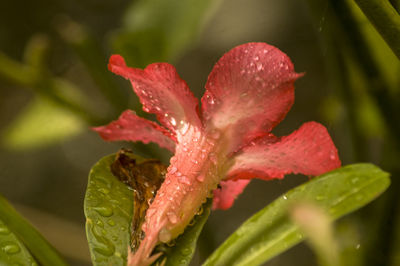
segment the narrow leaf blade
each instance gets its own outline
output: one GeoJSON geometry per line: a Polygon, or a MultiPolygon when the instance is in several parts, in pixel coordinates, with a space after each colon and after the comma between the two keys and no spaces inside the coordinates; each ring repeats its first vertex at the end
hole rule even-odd
{"type": "Polygon", "coordinates": [[[12,231],[25,246],[41,265],[61,265],[59,266],[67,265],[65,261],[61,258],[58,252],[48,242],[31,224],[18,214],[16,210],[7,202],[7,200],[0,196],[0,220],[6,225],[8,229],[12,231]]]}
{"type": "Polygon", "coordinates": [[[386,189],[390,183],[389,174],[370,164],[355,164],[346,166],[313,179],[306,183],[295,188],[273,202],[248,220],[225,241],[209,258],[204,265],[258,265],[270,259],[302,241],[303,237],[298,227],[290,219],[287,211],[291,204],[300,200],[309,200],[313,201],[326,210],[333,220],[360,208],[374,199],[386,189]]]}
{"type": "Polygon", "coordinates": [[[26,248],[22,242],[18,239],[4,223],[0,219],[0,265],[37,265],[37,263],[30,253],[26,248]]]}

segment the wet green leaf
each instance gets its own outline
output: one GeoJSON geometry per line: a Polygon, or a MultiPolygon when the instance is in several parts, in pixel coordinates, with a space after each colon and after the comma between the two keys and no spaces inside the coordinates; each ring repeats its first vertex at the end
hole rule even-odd
{"type": "Polygon", "coordinates": [[[130,242],[130,229],[133,210],[133,192],[113,175],[110,168],[115,159],[115,155],[109,155],[100,160],[90,171],[87,190],[85,195],[84,208],[86,219],[86,231],[93,264],[96,265],[125,265],[126,263],[128,249],[130,242]]]}
{"type": "Polygon", "coordinates": [[[195,252],[196,248],[197,240],[208,218],[211,211],[212,199],[208,199],[208,201],[202,205],[201,210],[198,215],[195,216],[188,227],[185,230],[183,234],[169,244],[171,246],[165,245],[161,245],[155,249],[164,253],[157,261],[160,265],[163,261],[165,266],[185,266],[189,264],[195,252]]]}
{"type": "Polygon", "coordinates": [[[0,220],[0,265],[38,265],[37,263],[21,241],[17,238],[5,224],[0,220]]]}
{"type": "Polygon", "coordinates": [[[83,131],[86,127],[83,121],[73,113],[68,111],[54,103],[48,100],[38,97],[29,104],[22,111],[6,130],[1,143],[8,148],[15,149],[19,149],[36,148],[44,145],[48,145],[64,139],[64,138],[73,136],[83,131]]]}
{"type": "Polygon", "coordinates": [[[186,48],[195,41],[202,27],[215,9],[220,1],[210,0],[196,1],[198,0],[172,0],[168,1],[158,0],[140,0],[134,2],[125,15],[124,20],[124,28],[119,32],[114,35],[113,44],[116,51],[122,55],[127,60],[128,64],[137,67],[144,67],[150,63],[164,61],[170,62],[185,51],[186,48]]]}
{"type": "MultiPolygon", "coordinates": [[[[56,265],[62,266],[67,265],[56,250],[47,242],[39,232],[22,217],[15,210],[1,195],[0,198],[0,265],[4,265],[2,262],[10,260],[16,263],[20,260],[22,261],[26,259],[26,261],[21,263],[21,265],[37,265],[36,262],[37,261],[40,265],[56,265]],[[35,259],[36,261],[32,259],[32,255],[35,259]]],[[[5,263],[6,265],[18,265],[16,264],[5,263]]]]}
{"type": "MultiPolygon", "coordinates": [[[[141,233],[131,233],[132,228],[140,228],[143,214],[142,207],[147,207],[139,203],[135,209],[134,204],[144,197],[144,202],[148,201],[148,195],[151,191],[142,189],[140,184],[132,184],[132,178],[139,183],[146,181],[130,168],[138,167],[140,174],[153,175],[164,169],[149,167],[149,163],[160,164],[154,160],[144,159],[122,149],[118,154],[104,157],[93,167],[89,175],[89,181],[85,199],[86,230],[91,254],[94,265],[125,265],[129,246],[131,242],[130,236],[133,236],[132,243],[134,247],[137,243],[137,238],[141,233]],[[134,215],[134,210],[142,214],[142,216],[134,215]],[[129,158],[136,161],[133,166],[129,158]],[[132,225],[133,216],[135,220],[132,225]]],[[[195,251],[197,239],[211,211],[211,200],[207,200],[184,233],[170,243],[166,244],[160,244],[156,250],[163,253],[157,263],[163,262],[167,265],[188,265],[195,251]]],[[[157,184],[159,179],[154,180],[157,184]]]]}
{"type": "Polygon", "coordinates": [[[258,265],[283,252],[303,240],[303,236],[296,225],[290,220],[287,209],[294,203],[303,200],[314,201],[328,213],[332,219],[336,219],[365,205],[382,193],[390,184],[389,174],[370,164],[355,164],[346,166],[313,179],[306,183],[293,189],[269,205],[249,219],[224,242],[209,258],[204,265],[258,265]]]}

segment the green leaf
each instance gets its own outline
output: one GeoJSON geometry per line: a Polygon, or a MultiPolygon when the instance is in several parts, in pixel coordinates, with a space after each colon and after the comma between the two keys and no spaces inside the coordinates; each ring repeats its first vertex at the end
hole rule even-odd
{"type": "MultiPolygon", "coordinates": [[[[16,210],[0,195],[0,241],[1,249],[0,256],[2,257],[0,260],[5,259],[10,259],[14,260],[14,258],[3,257],[1,252],[11,253],[15,252],[21,259],[25,258],[29,261],[31,257],[26,251],[27,248],[32,255],[40,265],[58,265],[60,266],[67,265],[57,252],[38,231],[16,212],[16,210]],[[3,243],[3,236],[5,232],[6,234],[8,229],[25,245],[26,249],[10,235],[10,242],[3,243]]],[[[35,261],[31,261],[31,263],[35,263],[35,261]]],[[[10,263],[5,265],[11,265],[10,263]]]]}
{"type": "Polygon", "coordinates": [[[5,224],[0,220],[0,265],[38,265],[37,263],[21,241],[17,238],[5,224]]]}
{"type": "Polygon", "coordinates": [[[29,104],[17,117],[6,130],[1,143],[8,148],[13,149],[18,149],[37,148],[46,145],[53,144],[66,138],[76,135],[84,130],[86,126],[82,120],[73,113],[46,99],[37,97],[34,101],[29,104]]]}
{"type": "Polygon", "coordinates": [[[116,51],[125,57],[129,64],[138,67],[143,67],[150,63],[157,61],[171,61],[184,52],[191,43],[195,41],[202,27],[215,9],[220,1],[212,0],[205,0],[201,1],[195,0],[172,0],[168,1],[160,0],[140,0],[134,2],[125,15],[124,20],[124,28],[119,32],[114,35],[113,44],[116,51]]]}
{"type": "Polygon", "coordinates": [[[198,215],[195,216],[188,227],[185,230],[183,234],[173,241],[173,246],[169,248],[166,244],[156,249],[164,253],[157,261],[162,265],[167,266],[185,266],[189,264],[195,252],[196,248],[197,240],[208,218],[211,211],[212,199],[208,199],[207,202],[202,205],[201,210],[198,215]],[[161,264],[163,262],[166,264],[161,264]]]}
{"type": "Polygon", "coordinates": [[[320,206],[330,215],[332,219],[336,219],[361,207],[373,200],[387,188],[390,183],[389,174],[370,164],[356,164],[343,167],[315,178],[304,184],[293,189],[267,206],[248,220],[223,243],[209,258],[204,265],[258,265],[283,252],[303,240],[303,236],[298,227],[290,219],[288,215],[288,209],[292,204],[301,200],[315,201],[320,206]]]}
{"type": "Polygon", "coordinates": [[[87,190],[85,195],[84,208],[86,219],[86,231],[93,264],[96,265],[126,265],[128,248],[130,244],[130,230],[133,211],[133,195],[132,190],[129,190],[127,186],[118,180],[111,172],[110,165],[115,161],[115,154],[102,158],[90,171],[87,190]]]}
{"type": "MultiPolygon", "coordinates": [[[[89,175],[89,181],[85,199],[86,231],[93,263],[95,265],[126,265],[127,254],[130,241],[134,199],[133,192],[128,186],[121,182],[113,174],[110,167],[116,158],[115,154],[104,157],[95,164],[89,175]]],[[[194,218],[183,234],[169,244],[160,244],[156,249],[163,254],[158,262],[166,262],[165,266],[188,265],[195,251],[197,240],[204,225],[210,213],[212,202],[210,198],[202,207],[198,214],[194,218]]],[[[129,156],[135,159],[139,165],[147,160],[130,153],[129,156]]]]}

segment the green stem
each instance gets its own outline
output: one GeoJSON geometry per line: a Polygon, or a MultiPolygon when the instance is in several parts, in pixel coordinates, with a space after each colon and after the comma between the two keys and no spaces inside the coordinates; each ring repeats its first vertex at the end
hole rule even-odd
{"type": "Polygon", "coordinates": [[[0,196],[0,218],[7,226],[25,245],[32,254],[40,263],[40,264],[45,266],[58,265],[62,266],[64,265],[68,265],[60,256],[59,254],[39,232],[27,221],[8,203],[4,197],[0,196]]]}
{"type": "Polygon", "coordinates": [[[396,10],[391,3],[387,0],[355,0],[355,1],[366,16],[371,22],[399,59],[400,59],[400,16],[396,10]]]}

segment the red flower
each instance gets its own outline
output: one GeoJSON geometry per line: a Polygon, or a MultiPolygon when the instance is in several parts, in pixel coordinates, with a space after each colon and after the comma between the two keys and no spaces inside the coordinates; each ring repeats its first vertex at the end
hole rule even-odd
{"type": "Polygon", "coordinates": [[[280,178],[289,173],[301,173],[307,175],[318,175],[336,168],[341,164],[335,147],[325,127],[315,122],[305,123],[291,135],[279,138],[271,134],[271,130],[282,120],[293,104],[294,98],[294,81],[302,75],[295,73],[293,65],[288,57],[278,49],[265,43],[248,43],[237,47],[225,54],[214,67],[208,78],[205,93],[201,101],[201,108],[185,82],[180,78],[172,65],[165,63],[155,63],[148,66],[143,70],[127,67],[122,57],[118,55],[111,56],[109,67],[111,71],[130,80],[134,90],[143,105],[143,110],[156,115],[162,126],[136,116],[132,111],[125,111],[116,122],[94,129],[106,140],[119,140],[153,142],[174,152],[165,180],[148,210],[143,228],[145,237],[136,253],[129,256],[129,265],[148,265],[157,258],[150,255],[157,242],[167,242],[181,234],[212,190],[214,194],[214,208],[226,209],[231,207],[236,196],[241,193],[252,178],[270,179],[280,178]]]}

